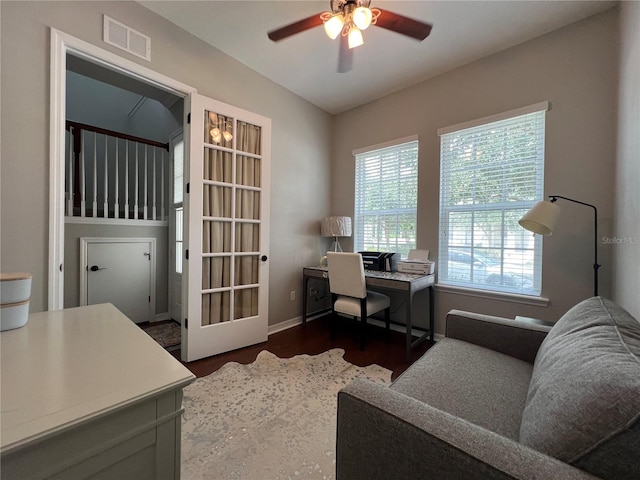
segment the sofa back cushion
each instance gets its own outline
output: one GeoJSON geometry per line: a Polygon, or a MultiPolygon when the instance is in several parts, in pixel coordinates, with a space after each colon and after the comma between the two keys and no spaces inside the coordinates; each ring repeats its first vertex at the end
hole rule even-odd
{"type": "Polygon", "coordinates": [[[594,297],[580,303],[567,312],[551,330],[543,342],[536,357],[520,430],[520,442],[532,448],[574,465],[602,478],[640,478],[640,323],[621,307],[601,297],[594,297]]]}

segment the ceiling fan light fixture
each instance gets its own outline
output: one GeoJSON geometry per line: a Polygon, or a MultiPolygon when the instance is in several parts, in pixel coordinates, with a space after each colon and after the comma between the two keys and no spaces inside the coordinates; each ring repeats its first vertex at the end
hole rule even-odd
{"type": "Polygon", "coordinates": [[[219,143],[221,139],[221,132],[219,128],[218,127],[214,127],[216,128],[211,129],[209,133],[210,133],[212,139],[215,143],[219,143]]]}
{"type": "Polygon", "coordinates": [[[222,135],[227,142],[231,141],[233,139],[233,135],[228,131],[225,130],[222,134],[222,135]]]}
{"type": "Polygon", "coordinates": [[[353,24],[349,30],[348,37],[348,43],[349,49],[355,48],[362,45],[364,43],[362,34],[360,30],[353,24]]]}
{"type": "Polygon", "coordinates": [[[371,25],[373,16],[372,12],[369,8],[360,6],[356,8],[353,12],[352,17],[353,22],[360,30],[364,30],[371,25]]]}
{"type": "Polygon", "coordinates": [[[340,55],[338,65],[338,73],[344,73],[351,70],[351,57],[350,50],[364,44],[362,31],[373,25],[422,41],[430,34],[433,25],[385,10],[370,8],[371,0],[330,0],[330,10],[302,19],[268,32],[268,38],[274,42],[278,42],[294,35],[314,28],[323,25],[327,36],[334,39],[340,36],[344,37],[340,43],[340,55]]]}
{"type": "Polygon", "coordinates": [[[343,28],[344,24],[344,17],[340,12],[339,14],[333,15],[327,18],[323,17],[324,25],[325,32],[329,38],[333,39],[337,38],[340,34],[343,28]]]}

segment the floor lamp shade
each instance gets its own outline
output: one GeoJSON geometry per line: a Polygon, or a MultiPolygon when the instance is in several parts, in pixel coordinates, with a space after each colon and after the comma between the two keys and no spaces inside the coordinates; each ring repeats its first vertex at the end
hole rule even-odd
{"type": "Polygon", "coordinates": [[[519,224],[524,228],[535,233],[543,235],[551,235],[556,226],[560,211],[560,208],[556,204],[549,201],[540,201],[533,207],[519,220],[519,224]]]}
{"type": "Polygon", "coordinates": [[[329,217],[324,217],[321,221],[321,235],[324,237],[333,237],[334,241],[331,248],[332,251],[341,252],[342,250],[337,237],[350,237],[352,233],[351,217],[345,216],[331,216],[329,217]]]}
{"type": "Polygon", "coordinates": [[[598,262],[598,221],[597,208],[593,205],[581,201],[558,195],[549,195],[550,201],[540,201],[519,220],[519,224],[524,228],[535,233],[545,235],[550,235],[553,231],[557,222],[559,214],[559,208],[555,202],[560,199],[586,206],[592,208],[594,212],[594,261],[593,265],[594,275],[594,296],[598,296],[598,270],[601,266],[598,262]]]}

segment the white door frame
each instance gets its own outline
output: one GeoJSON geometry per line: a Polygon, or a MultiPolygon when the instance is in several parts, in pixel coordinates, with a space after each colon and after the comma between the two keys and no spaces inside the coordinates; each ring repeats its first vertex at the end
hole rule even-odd
{"type": "MultiPolygon", "coordinates": [[[[89,43],[52,28],[51,33],[50,78],[50,120],[49,173],[50,177],[49,192],[49,268],[48,291],[48,310],[58,310],[64,308],[64,227],[65,161],[66,79],[66,57],[69,53],[106,68],[113,70],[184,98],[197,91],[196,89],[89,43]]],[[[182,125],[187,129],[186,108],[182,125]]]]}
{"type": "Polygon", "coordinates": [[[152,321],[155,319],[156,307],[156,239],[151,237],[80,237],[80,263],[79,267],[80,297],[80,306],[87,306],[88,254],[88,248],[89,244],[120,243],[144,243],[149,245],[151,257],[150,266],[150,310],[149,317],[152,321]]]}

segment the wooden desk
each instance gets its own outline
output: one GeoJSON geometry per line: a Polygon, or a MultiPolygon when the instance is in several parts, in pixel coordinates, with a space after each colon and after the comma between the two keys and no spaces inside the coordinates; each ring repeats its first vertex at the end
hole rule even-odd
{"type": "MultiPolygon", "coordinates": [[[[406,359],[409,360],[411,350],[427,338],[434,342],[434,301],[433,288],[435,281],[435,275],[423,275],[394,272],[385,272],[365,270],[366,285],[374,290],[378,290],[403,293],[405,297],[406,327],[406,359]],[[412,330],[412,306],[414,294],[424,289],[429,289],[429,328],[417,339],[413,341],[412,330]]],[[[307,309],[308,283],[311,278],[321,278],[328,281],[328,267],[317,266],[315,267],[304,267],[303,272],[303,324],[307,319],[307,309]]]]}
{"type": "Polygon", "coordinates": [[[175,479],[180,477],[180,461],[182,388],[194,380],[195,376],[111,304],[104,304],[57,311],[32,314],[26,326],[1,333],[1,424],[0,447],[3,479],[47,478],[86,478],[95,474],[98,478],[175,479]]]}

